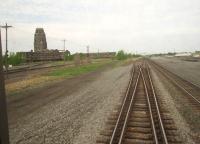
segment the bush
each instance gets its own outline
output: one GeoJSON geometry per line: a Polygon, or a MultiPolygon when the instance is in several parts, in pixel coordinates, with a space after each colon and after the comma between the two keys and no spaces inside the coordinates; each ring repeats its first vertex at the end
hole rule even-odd
{"type": "Polygon", "coordinates": [[[10,55],[8,57],[8,64],[10,65],[14,65],[15,66],[25,62],[25,60],[22,54],[20,53],[10,53],[10,55]]]}
{"type": "Polygon", "coordinates": [[[80,55],[80,58],[81,60],[86,58],[88,56],[83,54],[83,53],[78,54],[80,55]]]}
{"type": "Polygon", "coordinates": [[[140,57],[140,55],[136,54],[126,53],[122,50],[118,51],[118,52],[116,56],[117,59],[120,60],[124,60],[129,58],[140,57]]]}
{"type": "Polygon", "coordinates": [[[64,55],[66,61],[72,61],[74,59],[74,55],[72,55],[68,52],[67,51],[64,55]]]}
{"type": "Polygon", "coordinates": [[[124,54],[126,53],[122,50],[120,50],[120,52],[119,50],[116,56],[116,57],[118,60],[122,60],[127,59],[127,54],[124,54]]]}
{"type": "Polygon", "coordinates": [[[69,55],[68,58],[69,61],[72,61],[74,59],[74,55],[69,55]]]}

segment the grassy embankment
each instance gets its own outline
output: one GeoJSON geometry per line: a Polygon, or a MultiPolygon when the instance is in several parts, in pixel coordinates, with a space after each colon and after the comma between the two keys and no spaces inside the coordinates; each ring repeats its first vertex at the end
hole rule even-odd
{"type": "Polygon", "coordinates": [[[75,77],[80,75],[92,72],[97,71],[105,67],[113,68],[116,67],[130,64],[137,59],[116,60],[106,59],[100,59],[98,60],[93,60],[93,62],[91,63],[77,66],[73,66],[55,69],[45,73],[34,75],[29,75],[23,79],[19,81],[7,84],[6,85],[6,90],[8,94],[10,94],[22,91],[28,89],[39,87],[43,86],[50,82],[54,82],[59,81],[64,79],[69,78],[75,77]]]}
{"type": "Polygon", "coordinates": [[[60,77],[68,78],[76,76],[87,73],[95,71],[103,67],[108,64],[110,64],[114,63],[112,64],[116,63],[110,60],[106,60],[108,61],[104,61],[96,63],[92,63],[84,65],[69,67],[55,70],[51,72],[50,72],[47,74],[48,76],[57,77],[57,78],[60,77]]]}
{"type": "Polygon", "coordinates": [[[104,67],[107,65],[115,65],[113,64],[118,62],[108,59],[107,60],[95,61],[92,63],[82,65],[78,66],[73,66],[55,69],[45,73],[37,74],[31,74],[25,77],[19,81],[14,82],[6,84],[6,88],[7,94],[11,94],[17,92],[19,92],[26,89],[42,86],[48,83],[48,82],[55,82],[64,79],[73,77],[90,72],[99,70],[99,69],[104,67]]]}
{"type": "Polygon", "coordinates": [[[63,77],[67,78],[76,76],[86,73],[92,72],[97,70],[109,64],[109,67],[113,68],[114,67],[127,65],[133,63],[133,61],[137,60],[139,58],[135,58],[133,59],[117,60],[109,60],[95,61],[92,63],[85,65],[83,65],[75,67],[64,68],[56,70],[53,71],[47,74],[48,76],[59,77],[63,77]]]}

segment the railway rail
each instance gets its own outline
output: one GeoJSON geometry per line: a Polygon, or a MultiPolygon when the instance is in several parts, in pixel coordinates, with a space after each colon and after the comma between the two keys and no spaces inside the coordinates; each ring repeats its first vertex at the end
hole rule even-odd
{"type": "Polygon", "coordinates": [[[74,64],[60,64],[60,65],[46,66],[38,67],[34,66],[30,67],[26,67],[17,69],[8,70],[8,74],[19,73],[20,72],[29,71],[43,69],[51,68],[60,67],[67,66],[71,66],[74,64]]]}
{"type": "Polygon", "coordinates": [[[165,109],[161,105],[155,91],[150,73],[149,68],[145,63],[141,65],[135,66],[130,79],[124,100],[120,109],[117,113],[113,113],[109,119],[107,125],[106,129],[101,132],[100,137],[97,141],[97,143],[114,144],[130,144],[134,143],[156,144],[181,143],[176,132],[176,128],[174,122],[169,116],[169,112],[165,109]]]}
{"type": "Polygon", "coordinates": [[[186,97],[190,103],[193,108],[199,111],[200,109],[200,97],[199,92],[200,94],[200,88],[196,85],[191,82],[188,81],[173,73],[156,63],[152,61],[151,60],[151,65],[162,74],[170,81],[176,86],[183,92],[188,96],[186,97]]]}
{"type": "MultiPolygon", "coordinates": [[[[74,66],[74,63],[59,64],[57,65],[44,66],[40,66],[46,63],[41,63],[43,64],[32,65],[34,66],[28,66],[21,68],[12,69],[8,70],[7,74],[8,73],[9,74],[13,74],[21,72],[30,71],[44,69],[53,68],[57,68],[67,66],[74,66]]],[[[5,69],[4,72],[5,73],[6,73],[5,69]]]]}

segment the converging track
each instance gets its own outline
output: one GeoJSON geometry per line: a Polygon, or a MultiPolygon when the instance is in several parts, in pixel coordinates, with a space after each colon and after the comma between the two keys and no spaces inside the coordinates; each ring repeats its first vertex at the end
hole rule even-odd
{"type": "Polygon", "coordinates": [[[200,94],[200,88],[196,85],[184,79],[169,71],[163,67],[152,61],[151,60],[151,65],[158,71],[162,74],[170,81],[176,86],[184,93],[188,96],[186,97],[191,105],[191,107],[195,110],[200,111],[200,97],[199,92],[200,94]]]}
{"type": "Polygon", "coordinates": [[[141,144],[156,144],[163,143],[161,144],[176,143],[182,143],[177,137],[176,128],[174,124],[172,119],[170,118],[168,113],[161,105],[158,98],[157,98],[150,73],[148,65],[143,63],[142,65],[138,65],[134,67],[124,100],[118,114],[115,114],[110,118],[108,123],[109,125],[105,130],[101,132],[101,138],[97,139],[97,143],[116,144],[136,144],[134,143],[141,144]]]}

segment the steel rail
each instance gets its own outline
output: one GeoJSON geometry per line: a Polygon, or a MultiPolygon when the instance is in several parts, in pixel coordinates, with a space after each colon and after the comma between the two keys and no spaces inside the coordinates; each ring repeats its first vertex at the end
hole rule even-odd
{"type": "Polygon", "coordinates": [[[129,116],[131,112],[131,109],[135,95],[139,80],[141,73],[140,71],[136,80],[136,82],[133,93],[131,99],[128,109],[127,113],[126,114],[125,120],[123,126],[120,136],[118,144],[122,144],[123,136],[124,138],[125,131],[127,124],[129,116]]]}
{"type": "Polygon", "coordinates": [[[184,81],[185,81],[198,89],[200,89],[200,87],[196,84],[190,81],[188,81],[174,73],[174,72],[168,70],[162,66],[156,63],[155,61],[151,60],[150,61],[161,68],[169,73],[170,73],[175,76],[184,81]]]}
{"type": "MultiPolygon", "coordinates": [[[[172,79],[170,76],[163,72],[164,71],[159,70],[158,66],[157,65],[157,69],[167,77],[181,89],[186,93],[193,98],[193,100],[197,102],[199,105],[200,103],[200,101],[196,98],[189,92],[183,87],[179,84],[178,84],[176,80],[172,79]]],[[[156,65],[158,64],[153,64],[156,65]]]]}
{"type": "Polygon", "coordinates": [[[21,68],[17,69],[8,70],[8,74],[14,74],[27,71],[41,70],[44,69],[53,68],[67,66],[71,66],[74,64],[62,64],[60,65],[47,66],[43,67],[35,67],[35,66],[30,68],[30,67],[21,68]]]}
{"type": "Polygon", "coordinates": [[[150,102],[149,95],[146,83],[144,76],[144,75],[141,69],[140,70],[142,77],[145,89],[146,96],[149,109],[150,116],[151,120],[151,124],[153,131],[154,139],[156,144],[160,143],[158,142],[158,138],[157,135],[154,121],[152,111],[152,107],[150,102]]]}
{"type": "Polygon", "coordinates": [[[133,79],[134,74],[136,70],[135,69],[133,65],[132,71],[131,78],[129,82],[125,97],[121,108],[120,111],[117,121],[115,125],[115,127],[112,134],[111,139],[109,143],[109,144],[113,144],[114,138],[116,134],[117,129],[119,125],[120,120],[122,116],[123,110],[125,106],[126,101],[129,93],[130,89],[133,79]]]}
{"type": "Polygon", "coordinates": [[[164,128],[163,122],[161,117],[160,110],[158,104],[157,96],[156,96],[154,87],[150,73],[149,66],[148,64],[147,69],[147,71],[149,80],[153,94],[154,101],[155,103],[156,109],[158,116],[160,127],[161,127],[162,135],[164,139],[164,143],[167,144],[168,144],[168,140],[166,134],[166,132],[164,128]]]}

